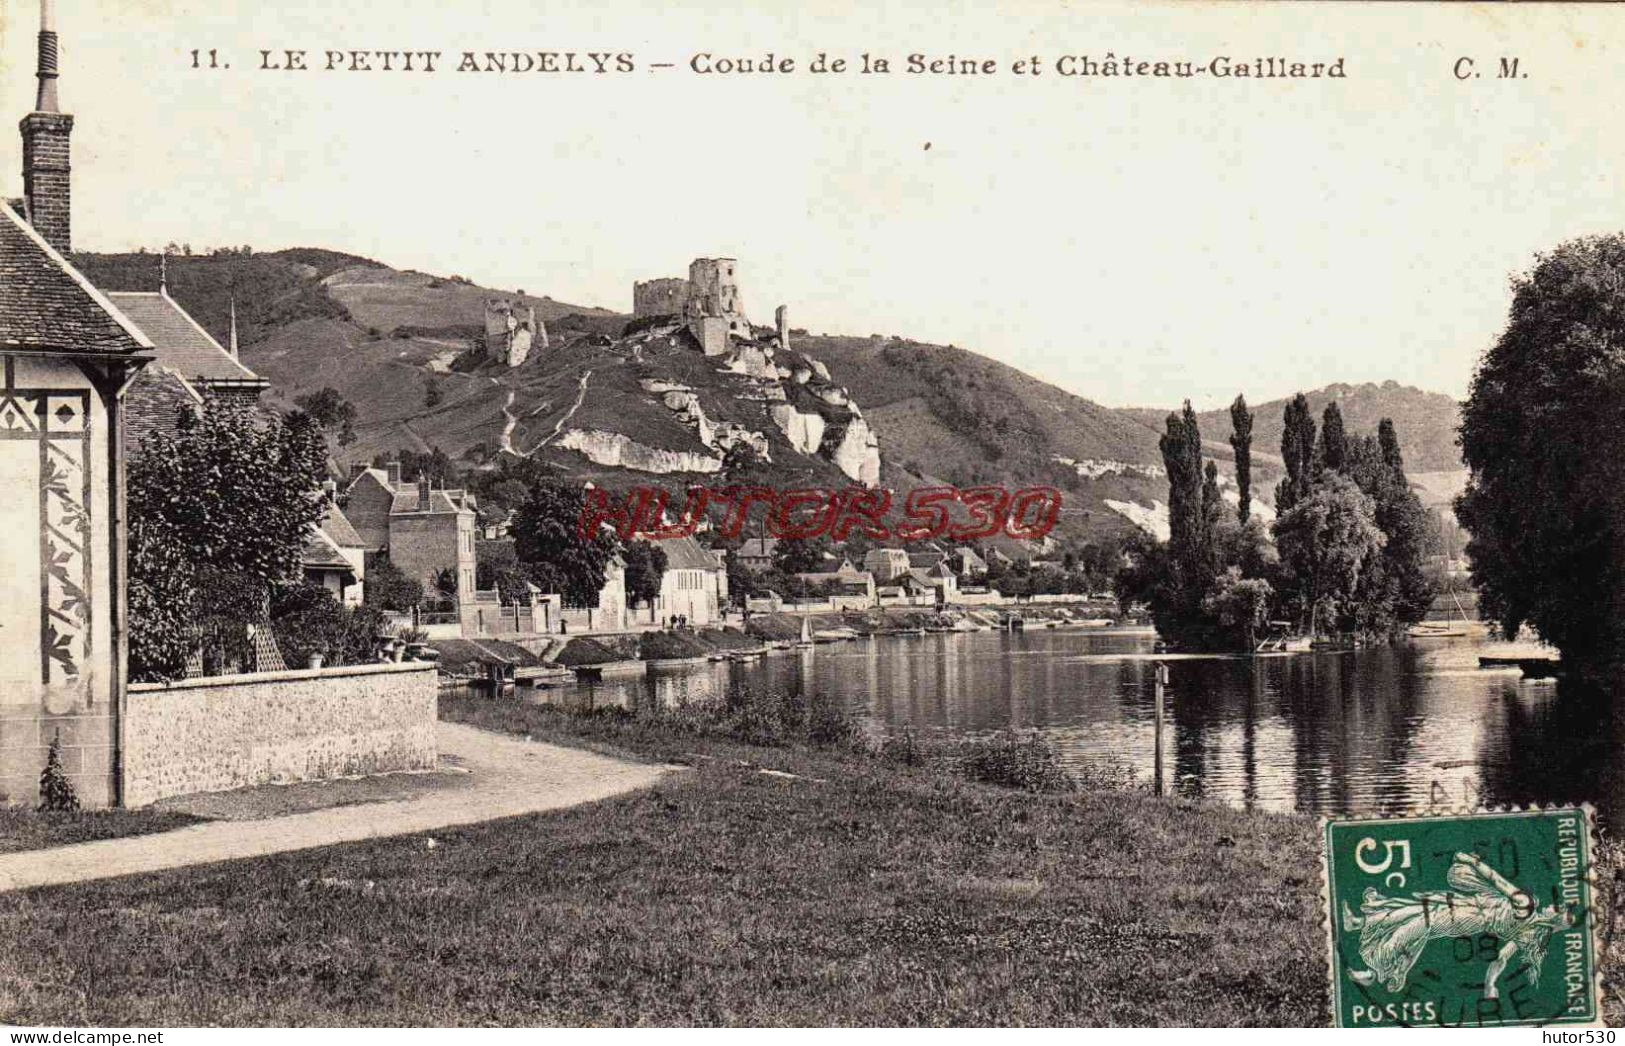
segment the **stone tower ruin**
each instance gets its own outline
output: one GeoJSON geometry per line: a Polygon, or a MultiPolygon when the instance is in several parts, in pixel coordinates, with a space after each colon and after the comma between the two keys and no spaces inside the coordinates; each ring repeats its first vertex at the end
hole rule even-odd
{"type": "Polygon", "coordinates": [[[487,358],[500,361],[513,368],[523,364],[534,349],[546,349],[550,344],[545,326],[537,316],[534,307],[523,302],[504,299],[490,299],[485,304],[485,341],[487,358]]]}
{"type": "Polygon", "coordinates": [[[672,316],[685,323],[707,356],[727,353],[729,336],[750,337],[750,323],[744,314],[737,279],[737,260],[730,258],[698,258],[691,263],[688,278],[662,278],[634,284],[634,317],[672,316]]]}

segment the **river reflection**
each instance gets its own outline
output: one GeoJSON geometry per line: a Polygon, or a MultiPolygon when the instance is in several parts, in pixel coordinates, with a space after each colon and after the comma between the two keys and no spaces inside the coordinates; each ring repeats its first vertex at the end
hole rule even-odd
{"type": "MultiPolygon", "coordinates": [[[[1504,645],[1463,640],[1431,640],[1355,653],[1171,660],[1163,757],[1169,788],[1246,807],[1323,813],[1395,813],[1425,809],[1432,801],[1512,804],[1591,801],[1608,824],[1625,824],[1625,712],[1617,695],[1586,693],[1562,683],[1524,681],[1515,670],[1480,670],[1479,654],[1504,652],[1504,645]]],[[[1152,636],[1058,628],[1010,634],[992,632],[864,639],[777,654],[746,664],[718,663],[578,686],[545,698],[579,704],[642,707],[721,699],[731,685],[838,696],[882,730],[908,725],[923,732],[963,736],[1012,727],[1042,730],[1073,767],[1104,762],[1127,764],[1146,780],[1152,777],[1154,724],[1152,636]]]]}

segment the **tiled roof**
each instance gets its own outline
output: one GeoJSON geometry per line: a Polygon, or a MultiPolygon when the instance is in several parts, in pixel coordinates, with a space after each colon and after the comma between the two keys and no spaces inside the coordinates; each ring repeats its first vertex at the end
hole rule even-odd
{"type": "MultiPolygon", "coordinates": [[[[420,499],[419,492],[415,486],[394,488],[391,514],[416,513],[422,511],[419,507],[420,499]]],[[[463,507],[449,496],[452,492],[436,489],[431,492],[429,513],[454,513],[464,511],[463,507]]]]}
{"type": "Polygon", "coordinates": [[[133,379],[123,398],[127,445],[134,450],[146,437],[158,432],[174,432],[179,412],[184,408],[199,408],[204,399],[178,371],[155,364],[149,364],[133,379]]]}
{"type": "Polygon", "coordinates": [[[140,329],[52,248],[11,208],[0,202],[0,346],[72,354],[109,353],[122,355],[151,347],[140,329]]]}
{"type": "Polygon", "coordinates": [[[319,527],[313,526],[307,533],[303,543],[301,564],[305,569],[337,570],[353,573],[354,567],[342,554],[335,542],[319,527]]]}
{"type": "Polygon", "coordinates": [[[658,547],[664,551],[667,557],[667,569],[715,570],[720,569],[715,556],[706,550],[693,537],[681,537],[659,541],[658,547]]]}
{"type": "Polygon", "coordinates": [[[154,292],[110,292],[108,296],[151,340],[159,363],[172,367],[194,381],[260,382],[264,380],[236,360],[175,302],[165,294],[154,292]]]}
{"type": "Polygon", "coordinates": [[[352,548],[366,548],[366,542],[362,539],[337,505],[329,503],[324,517],[320,525],[321,529],[337,546],[352,548]]]}
{"type": "Polygon", "coordinates": [[[744,541],[738,554],[748,558],[769,558],[778,544],[778,540],[774,538],[749,538],[744,541]]]}

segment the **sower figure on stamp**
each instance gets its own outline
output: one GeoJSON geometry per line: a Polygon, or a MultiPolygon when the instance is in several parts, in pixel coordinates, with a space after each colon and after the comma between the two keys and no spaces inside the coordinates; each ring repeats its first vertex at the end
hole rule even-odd
{"type": "Polygon", "coordinates": [[[1361,932],[1359,954],[1370,969],[1349,974],[1357,984],[1367,985],[1379,980],[1390,993],[1402,991],[1411,970],[1431,940],[1475,937],[1487,933],[1504,942],[1485,972],[1485,998],[1495,999],[1499,993],[1497,982],[1513,957],[1521,952],[1529,965],[1531,983],[1537,983],[1551,933],[1568,927],[1568,918],[1552,906],[1538,907],[1532,897],[1471,853],[1457,853],[1446,877],[1453,890],[1421,893],[1406,897],[1385,897],[1372,888],[1366,888],[1358,916],[1344,903],[1341,922],[1344,932],[1361,932]]]}

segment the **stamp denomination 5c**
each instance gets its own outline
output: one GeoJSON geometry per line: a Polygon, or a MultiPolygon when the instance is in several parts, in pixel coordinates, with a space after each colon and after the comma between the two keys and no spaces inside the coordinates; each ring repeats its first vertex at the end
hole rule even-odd
{"type": "Polygon", "coordinates": [[[1592,870],[1593,840],[1589,807],[1367,820],[1330,820],[1325,824],[1324,853],[1333,1023],[1339,1027],[1420,1026],[1503,1026],[1590,1023],[1599,1021],[1592,870]]]}

